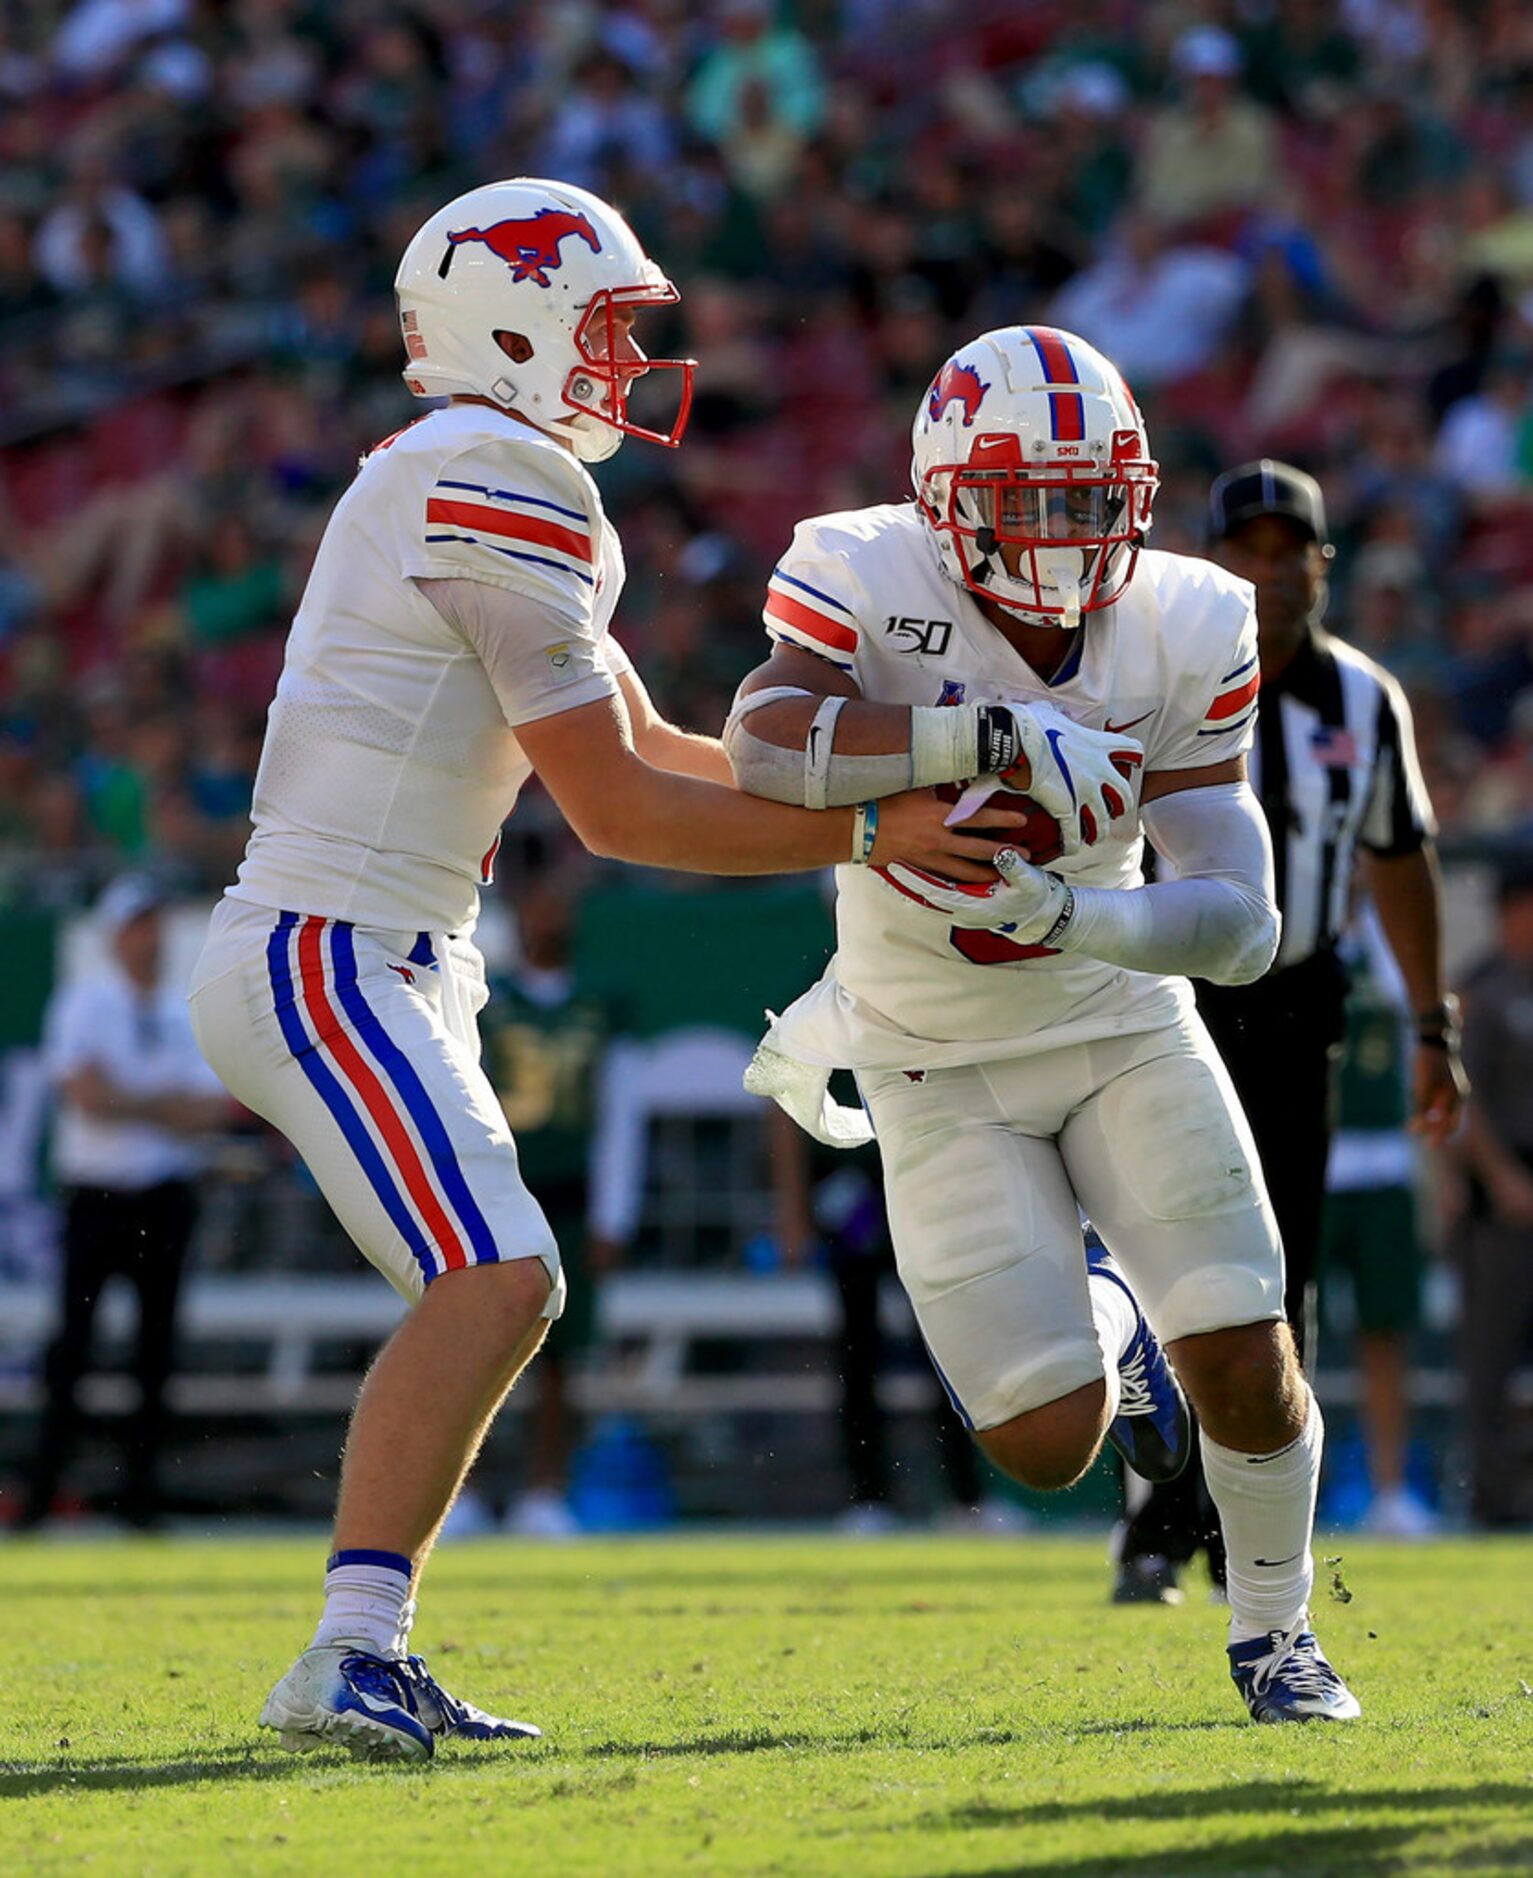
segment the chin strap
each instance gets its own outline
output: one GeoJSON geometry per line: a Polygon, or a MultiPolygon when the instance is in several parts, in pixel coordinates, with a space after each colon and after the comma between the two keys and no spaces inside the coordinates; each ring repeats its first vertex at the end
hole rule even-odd
{"type": "Polygon", "coordinates": [[[573,415],[554,420],[564,432],[577,459],[585,463],[598,463],[608,460],[622,445],[624,432],[590,412],[578,412],[573,415]]]}
{"type": "Polygon", "coordinates": [[[1085,557],[1079,549],[1035,550],[1034,556],[1040,575],[1055,590],[1063,610],[1060,623],[1065,630],[1072,630],[1079,624],[1081,616],[1081,584],[1085,557]]]}

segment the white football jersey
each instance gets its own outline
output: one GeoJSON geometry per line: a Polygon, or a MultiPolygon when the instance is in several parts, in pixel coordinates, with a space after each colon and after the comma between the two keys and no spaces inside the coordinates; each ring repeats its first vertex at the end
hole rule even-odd
{"type": "MultiPolygon", "coordinates": [[[[1048,680],[1040,678],[982,613],[972,596],[943,574],[916,507],[909,503],[830,515],[803,522],[770,582],[763,618],[772,638],[822,655],[855,677],[865,698],[914,705],[1043,700],[1084,726],[1126,733],[1144,746],[1146,771],[1207,767],[1241,755],[1251,744],[1259,680],[1253,588],[1203,559],[1146,551],[1122,600],[1087,619],[1065,664],[1048,680]]],[[[1017,1055],[1173,1022],[1192,1003],[1187,981],[1133,971],[1011,940],[1005,932],[958,929],[876,869],[843,865],[837,871],[838,950],[824,979],[785,1015],[776,1042],[788,1053],[822,1065],[893,1069],[1017,1055]]],[[[1064,879],[1117,889],[1140,884],[1143,839],[1136,815],[1118,821],[1096,845],[1051,865],[1064,879]]]]}
{"type": "Polygon", "coordinates": [[[456,404],[429,414],[372,450],[329,521],[289,637],[255,785],[251,838],[232,895],[268,906],[388,929],[458,931],[477,918],[479,885],[489,881],[500,830],[530,772],[515,727],[611,695],[628,661],[605,636],[625,577],[621,550],[589,473],[560,444],[484,405],[456,404]],[[515,696],[498,693],[473,646],[415,584],[416,579],[468,579],[514,590],[539,603],[547,640],[518,650],[515,696]]]}

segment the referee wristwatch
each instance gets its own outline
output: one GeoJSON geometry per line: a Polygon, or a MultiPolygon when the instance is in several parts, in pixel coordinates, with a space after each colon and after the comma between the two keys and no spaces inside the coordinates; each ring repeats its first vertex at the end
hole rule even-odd
{"type": "Polygon", "coordinates": [[[1441,1049],[1456,1056],[1461,1046],[1460,1004],[1456,995],[1448,994],[1438,1004],[1415,1014],[1415,1032],[1418,1045],[1441,1049]]]}

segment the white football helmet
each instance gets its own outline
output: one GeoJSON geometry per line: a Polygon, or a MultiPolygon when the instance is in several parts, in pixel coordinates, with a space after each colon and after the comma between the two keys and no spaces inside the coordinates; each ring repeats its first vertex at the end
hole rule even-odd
{"type": "Polygon", "coordinates": [[[942,367],[919,407],[913,428],[912,476],[917,500],[945,573],[969,590],[1040,624],[1074,628],[1082,614],[1109,606],[1126,590],[1148,529],[1158,477],[1138,408],[1118,368],[1083,340],[1053,328],[1016,326],[985,333],[958,350],[942,367]]]}
{"type": "Polygon", "coordinates": [[[674,304],[680,296],[614,208],[587,191],[558,181],[519,177],[470,190],[434,214],[413,237],[394,282],[407,355],[405,383],[420,398],[469,393],[491,398],[569,442],[582,461],[606,460],[628,433],[673,447],[680,442],[690,410],[695,360],[647,360],[617,318],[626,310],[674,304]],[[631,381],[659,369],[683,374],[678,406],[667,429],[649,429],[629,419],[628,396],[631,381]],[[509,352],[498,342],[497,333],[521,336],[509,352]]]}

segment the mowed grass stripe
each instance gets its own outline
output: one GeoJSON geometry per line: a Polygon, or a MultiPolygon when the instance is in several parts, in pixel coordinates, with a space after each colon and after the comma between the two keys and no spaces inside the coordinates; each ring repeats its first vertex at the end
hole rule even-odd
{"type": "Polygon", "coordinates": [[[1325,1645],[1364,1699],[1365,1722],[1347,1728],[1257,1729],[1247,1722],[1223,1666],[1224,1614],[1194,1594],[1181,1610],[1109,1609],[1102,1545],[1074,1540],[678,1538],[545,1547],[492,1539],[442,1551],[432,1565],[417,1641],[446,1685],[494,1710],[540,1721],[547,1738],[527,1748],[450,1745],[428,1769],[369,1768],[329,1753],[301,1760],[282,1755],[252,1726],[261,1698],[313,1625],[322,1541],[12,1543],[0,1548],[0,1601],[8,1631],[0,1668],[0,1870],[9,1873],[548,1873],[1127,1874],[1489,1874],[1533,1869],[1533,1628],[1526,1617],[1533,1545],[1516,1541],[1341,1546],[1344,1604],[1322,1587],[1315,1611],[1325,1645]]]}

